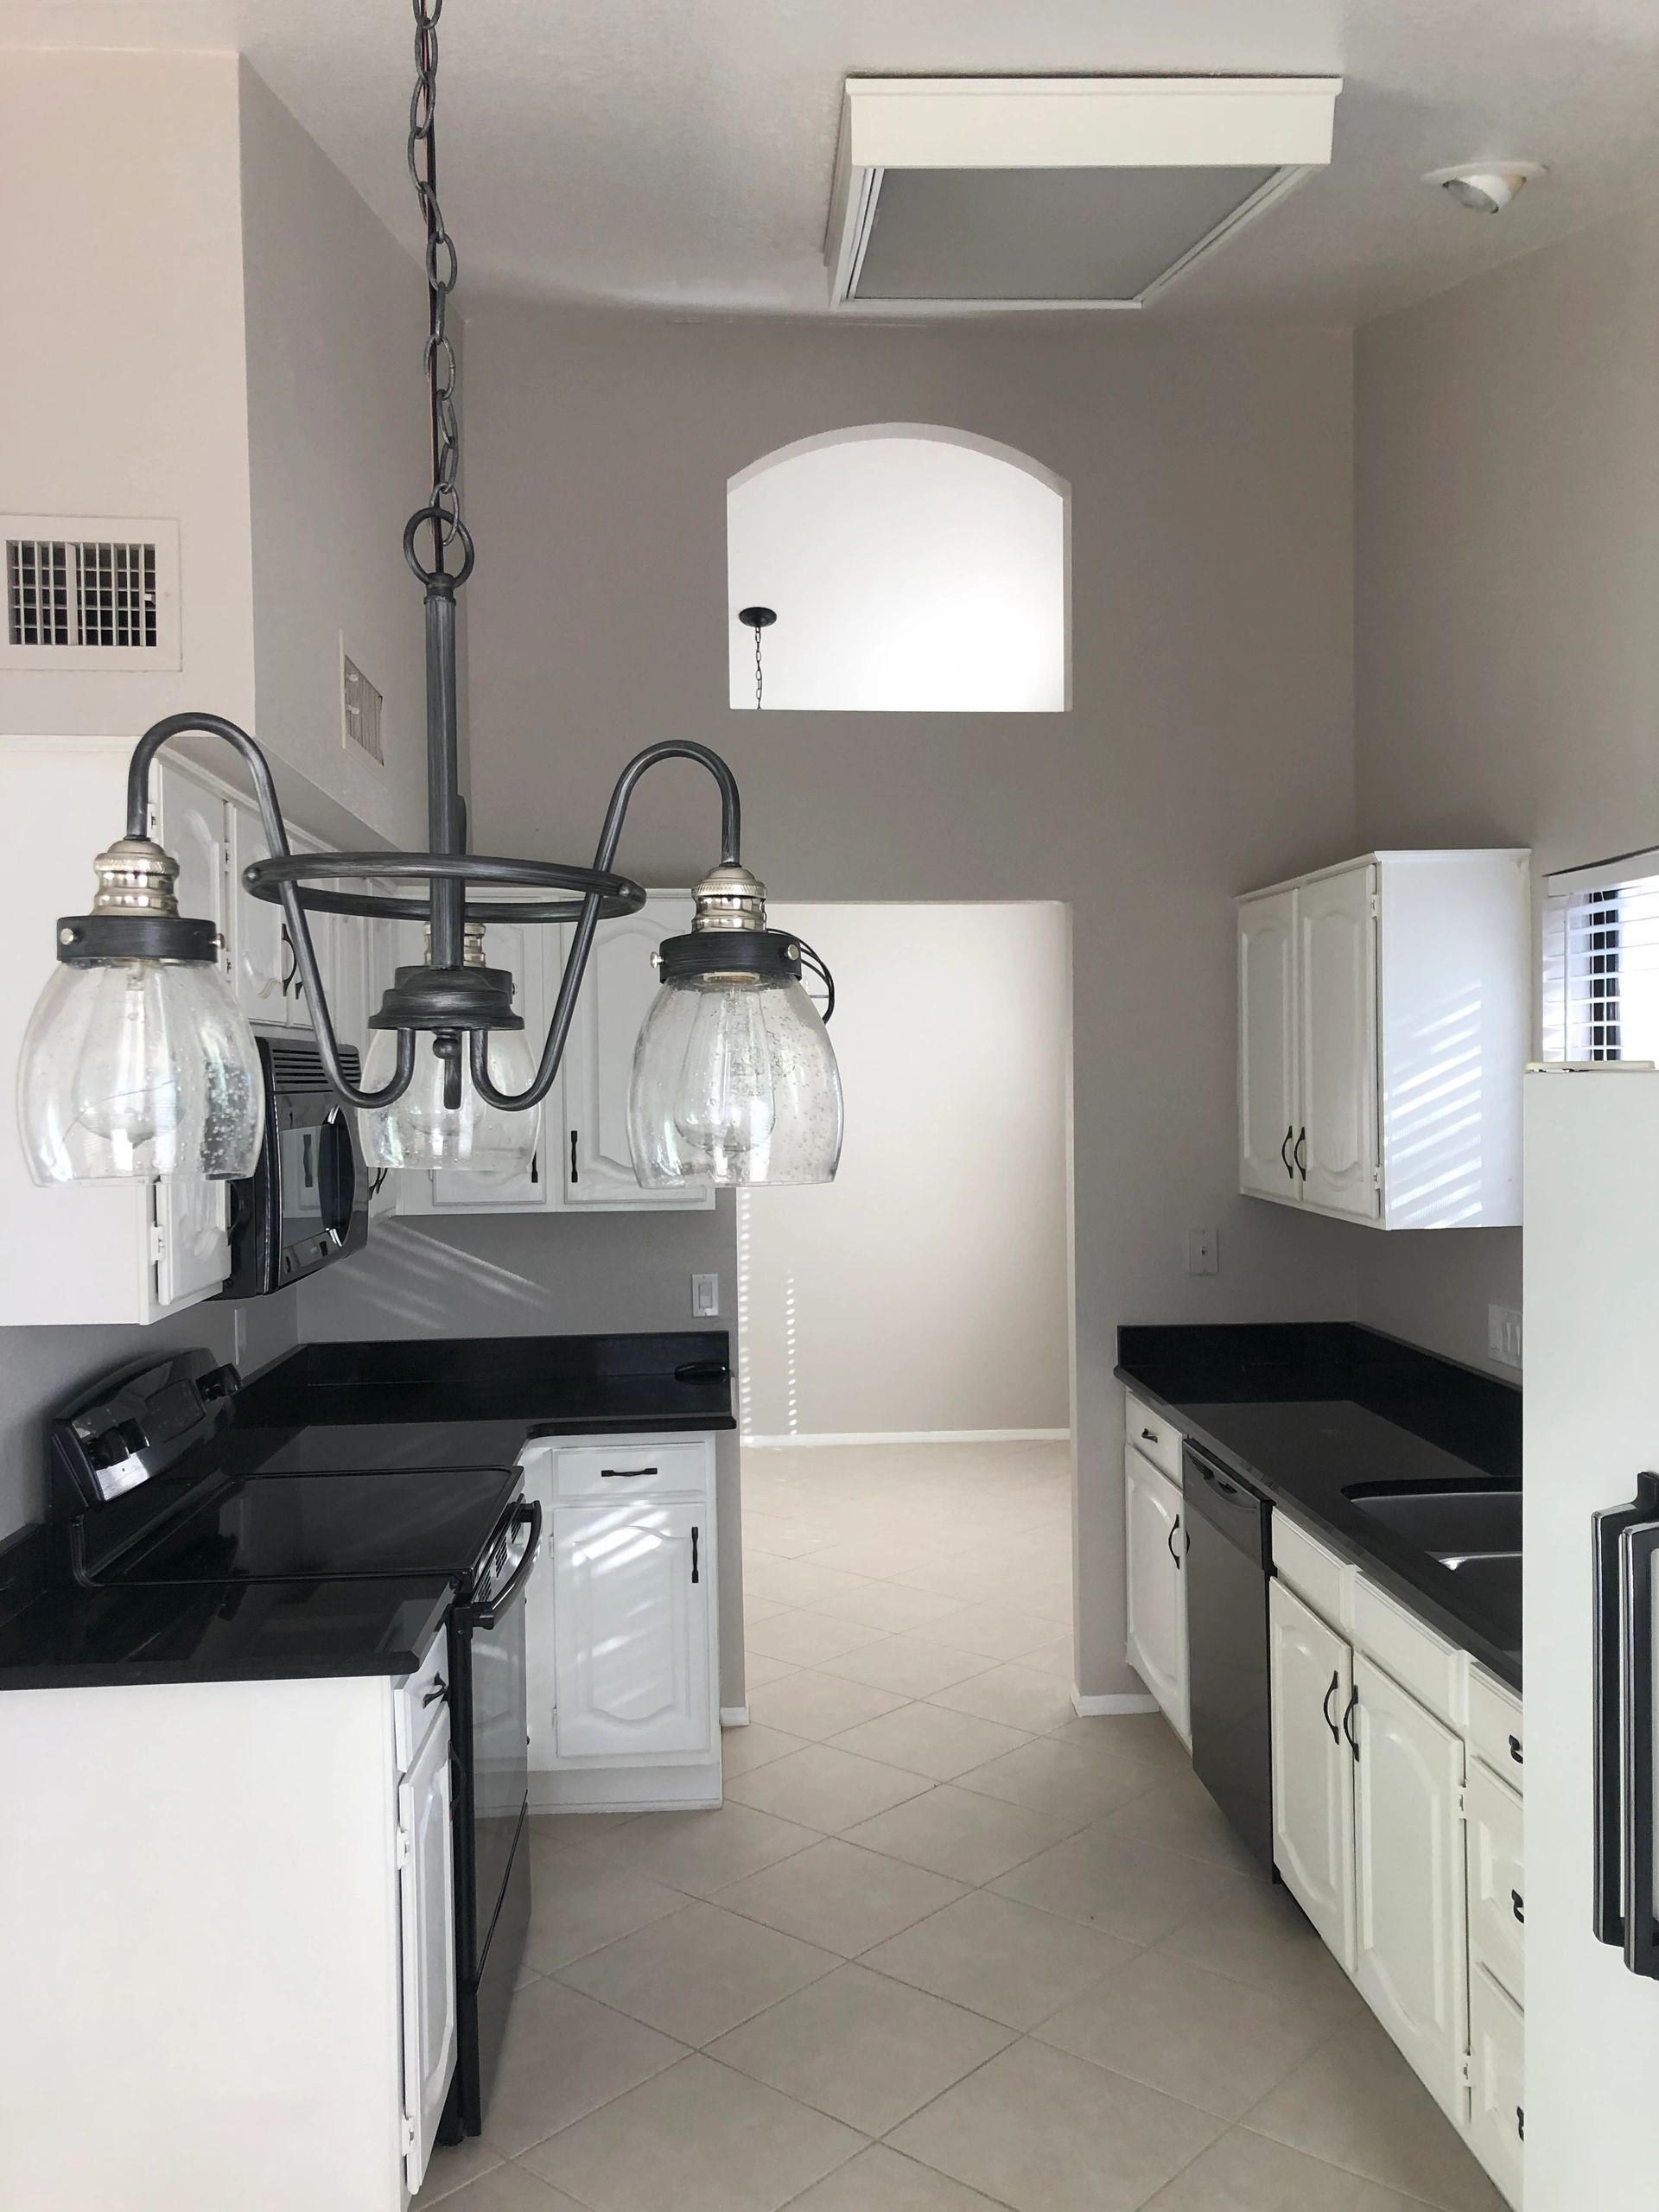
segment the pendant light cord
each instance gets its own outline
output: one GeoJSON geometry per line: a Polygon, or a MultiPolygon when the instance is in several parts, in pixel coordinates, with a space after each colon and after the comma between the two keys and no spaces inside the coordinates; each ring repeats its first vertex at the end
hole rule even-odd
{"type": "Polygon", "coordinates": [[[429,327],[423,357],[429,404],[432,481],[426,505],[413,517],[404,539],[411,566],[423,577],[446,574],[446,550],[459,540],[461,549],[461,575],[470,569],[473,547],[461,519],[459,489],[460,427],[457,397],[459,369],[454,345],[447,330],[448,306],[459,275],[457,251],[445,225],[437,188],[435,117],[439,56],[438,24],[444,0],[414,0],[416,79],[410,101],[407,156],[425,232],[424,264],[429,293],[429,327]],[[413,540],[422,524],[430,524],[432,543],[430,571],[421,568],[413,551],[413,540]]]}
{"type": "Polygon", "coordinates": [[[754,667],[755,710],[761,710],[763,703],[763,690],[762,631],[758,626],[754,632],[754,667]]]}

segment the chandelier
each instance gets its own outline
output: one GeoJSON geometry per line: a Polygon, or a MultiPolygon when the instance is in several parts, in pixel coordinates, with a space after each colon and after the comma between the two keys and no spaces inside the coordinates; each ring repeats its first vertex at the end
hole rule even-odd
{"type": "Polygon", "coordinates": [[[641,778],[666,759],[697,762],[716,783],[722,817],[719,864],[696,886],[690,931],[667,939],[656,956],[661,983],[635,1047],[628,1118],[636,1172],[643,1185],[814,1184],[834,1178],[843,1126],[840,1078],[823,1023],[834,1004],[833,982],[809,946],[767,925],[764,887],[741,861],[741,797],[729,766],[704,745],[675,739],[645,747],[621,770],[589,865],[471,855],[459,781],[455,597],[474,568],[474,543],[461,514],[457,357],[445,323],[459,264],[438,200],[435,130],[441,0],[414,0],[416,71],[408,136],[408,161],[424,224],[429,318],[425,357],[433,468],[430,493],[404,528],[404,553],[424,594],[429,851],[293,854],[264,753],[246,730],[213,713],[181,713],[155,723],[137,742],[128,775],[126,833],[96,857],[92,912],[58,921],[57,962],[26,1031],[19,1073],[19,1122],[30,1172],[38,1183],[183,1176],[239,1179],[253,1173],[264,1135],[264,1094],[253,1036],[220,965],[213,925],[180,915],[174,891],[179,865],[148,836],[151,769],[160,748],[185,731],[219,738],[238,754],[251,779],[270,853],[243,871],[246,891],[282,908],[329,1083],[358,1113],[365,1156],[376,1168],[464,1167],[505,1174],[528,1162],[536,1142],[535,1111],[556,1077],[599,924],[640,909],[646,892],[613,867],[628,806],[641,778]],[[360,1082],[342,1055],[307,918],[309,912],[425,923],[424,961],[398,969],[375,1014],[360,1082]],[[492,920],[573,927],[545,1038],[532,1057],[509,970],[485,964],[483,929],[492,920]],[[823,1020],[802,982],[810,969],[830,992],[823,1020]],[[384,894],[344,887],[365,878],[392,887],[384,894]]]}

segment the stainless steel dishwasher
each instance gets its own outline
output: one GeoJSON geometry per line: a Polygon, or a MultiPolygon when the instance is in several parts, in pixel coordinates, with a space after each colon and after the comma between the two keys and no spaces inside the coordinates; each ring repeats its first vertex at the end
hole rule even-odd
{"type": "Polygon", "coordinates": [[[1192,1749],[1195,1773],[1246,1845],[1270,1872],[1273,1864],[1267,1583],[1270,1570],[1269,1509],[1266,1500],[1190,1441],[1182,1452],[1192,1749]]]}

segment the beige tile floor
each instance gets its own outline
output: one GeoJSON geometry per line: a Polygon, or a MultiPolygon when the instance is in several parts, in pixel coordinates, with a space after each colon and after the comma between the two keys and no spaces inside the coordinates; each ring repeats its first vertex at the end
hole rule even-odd
{"type": "Polygon", "coordinates": [[[533,1933],[485,2139],[435,2158],[418,2207],[465,2212],[1497,2212],[1502,2202],[1294,1909],[1250,1866],[1157,1715],[1078,1720],[1071,1706],[1070,1505],[1064,1450],[1024,1446],[855,1448],[749,1454],[743,1472],[750,1726],[726,1735],[727,1802],[718,1813],[537,1820],[533,1933]]]}

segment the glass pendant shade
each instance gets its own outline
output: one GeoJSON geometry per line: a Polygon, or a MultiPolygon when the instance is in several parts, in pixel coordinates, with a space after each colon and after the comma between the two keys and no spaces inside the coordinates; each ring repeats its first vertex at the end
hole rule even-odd
{"type": "Polygon", "coordinates": [[[823,1184],[834,1179],[842,1141],[842,1100],[835,1055],[818,1012],[798,980],[740,973],[712,973],[665,981],[648,1013],[635,1050],[630,1096],[630,1135],[636,1174],[646,1188],[698,1184],[750,1185],[823,1184]]]}
{"type": "Polygon", "coordinates": [[[264,1125],[264,1085],[254,1039],[226,976],[211,961],[115,960],[85,964],[58,963],[41,995],[25,1033],[19,1069],[19,1123],[29,1172],[38,1184],[180,1175],[223,1179],[251,1176],[257,1160],[264,1125]]]}
{"type": "MultiPolygon", "coordinates": [[[[406,1091],[389,1106],[359,1112],[359,1130],[365,1158],[372,1166],[395,1169],[463,1168],[478,1176],[503,1179],[527,1170],[539,1141],[540,1116],[533,1110],[508,1111],[496,1108],[479,1096],[463,1060],[460,1104],[453,1109],[444,1104],[445,1062],[433,1050],[429,1034],[417,1038],[414,1078],[406,1091]]],[[[533,1080],[536,1065],[523,1032],[497,1029],[490,1033],[487,1065],[491,1081],[505,1092],[521,1093],[533,1080]]],[[[384,1030],[373,1032],[362,1073],[365,1089],[379,1089],[391,1081],[397,1064],[397,1033],[384,1030]]]]}

